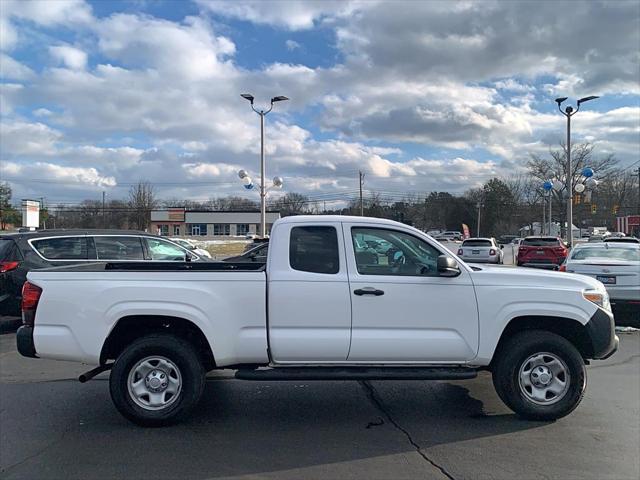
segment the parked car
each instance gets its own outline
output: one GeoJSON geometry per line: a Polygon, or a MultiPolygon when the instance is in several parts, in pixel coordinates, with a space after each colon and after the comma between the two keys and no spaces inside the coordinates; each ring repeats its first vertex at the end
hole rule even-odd
{"type": "Polygon", "coordinates": [[[640,239],[633,237],[626,237],[628,236],[620,237],[615,237],[611,236],[606,238],[603,241],[606,243],[633,243],[640,244],[640,239]]]}
{"type": "Polygon", "coordinates": [[[593,278],[531,270],[470,267],[424,233],[405,224],[377,218],[337,216],[290,216],[274,222],[267,263],[116,262],[31,271],[24,287],[23,310],[24,325],[17,331],[17,349],[23,356],[74,361],[98,366],[80,377],[83,382],[108,369],[111,398],[122,415],[140,425],[157,426],[179,421],[200,402],[207,370],[234,367],[236,378],[247,380],[445,380],[475,378],[480,371],[491,370],[498,396],[524,419],[551,420],[566,416],[580,404],[587,384],[586,360],[608,358],[619,347],[606,289],[593,278]],[[391,243],[393,251],[373,254],[365,239],[391,243]]]}
{"type": "Polygon", "coordinates": [[[498,246],[495,238],[470,238],[464,240],[457,253],[464,261],[475,263],[484,263],[503,264],[503,255],[502,246],[498,246]]]}
{"type": "Polygon", "coordinates": [[[520,238],[516,235],[502,235],[497,239],[497,243],[500,245],[505,245],[513,243],[514,240],[520,238]]]}
{"type": "Polygon", "coordinates": [[[461,232],[457,231],[445,231],[440,235],[450,240],[456,241],[460,241],[463,239],[463,235],[461,232]]]}
{"type": "Polygon", "coordinates": [[[640,322],[640,244],[621,242],[604,242],[599,244],[584,244],[574,247],[561,270],[572,273],[576,273],[590,276],[603,283],[608,292],[615,314],[636,314],[635,320],[640,322]]]}
{"type": "Polygon", "coordinates": [[[517,260],[517,266],[523,266],[550,269],[556,270],[564,261],[567,255],[568,250],[563,241],[559,237],[543,236],[530,236],[524,238],[518,249],[517,260]]]}
{"type": "Polygon", "coordinates": [[[191,240],[182,238],[170,237],[169,239],[173,242],[191,251],[197,255],[206,258],[210,259],[212,258],[209,252],[203,248],[199,248],[195,242],[191,240]]]}
{"type": "Polygon", "coordinates": [[[268,242],[263,242],[253,246],[253,248],[246,251],[240,255],[229,257],[222,261],[229,262],[249,262],[266,263],[268,250],[269,245],[268,242]]]}
{"type": "Polygon", "coordinates": [[[0,315],[7,315],[11,316],[20,314],[21,290],[29,270],[80,263],[115,260],[120,261],[202,261],[202,257],[162,237],[129,230],[40,230],[21,233],[0,235],[0,315]]]}

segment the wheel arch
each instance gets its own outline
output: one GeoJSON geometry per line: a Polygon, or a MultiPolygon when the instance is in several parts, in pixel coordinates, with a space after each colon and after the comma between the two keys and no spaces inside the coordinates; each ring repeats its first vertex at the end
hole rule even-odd
{"type": "Polygon", "coordinates": [[[593,358],[594,354],[593,342],[585,325],[576,320],[564,317],[543,315],[526,315],[512,318],[505,327],[502,332],[493,354],[491,364],[493,364],[495,359],[500,355],[500,351],[510,338],[523,331],[530,330],[537,330],[548,331],[561,336],[574,345],[584,359],[593,358]]]}
{"type": "Polygon", "coordinates": [[[100,364],[105,364],[110,359],[116,359],[121,352],[133,341],[143,336],[153,333],[166,333],[174,335],[187,341],[194,347],[206,371],[216,368],[215,358],[210,344],[202,330],[194,323],[187,319],[175,316],[159,315],[129,315],[121,318],[116,322],[103,344],[100,355],[100,364]]]}

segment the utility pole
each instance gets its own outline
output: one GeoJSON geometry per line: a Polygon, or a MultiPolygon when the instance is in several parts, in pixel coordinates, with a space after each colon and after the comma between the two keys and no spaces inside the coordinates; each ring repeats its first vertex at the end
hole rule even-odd
{"type": "Polygon", "coordinates": [[[44,197],[40,197],[41,202],[40,203],[40,211],[42,215],[43,229],[46,229],[46,220],[44,216],[45,205],[44,204],[44,197]]]}
{"type": "Polygon", "coordinates": [[[363,188],[365,174],[361,171],[359,171],[359,189],[360,209],[360,216],[364,216],[363,199],[363,193],[362,186],[363,188]]]}
{"type": "Polygon", "coordinates": [[[478,210],[477,227],[477,237],[480,237],[480,229],[481,211],[482,203],[480,202],[478,202],[476,206],[477,206],[478,210]]]}
{"type": "Polygon", "coordinates": [[[254,97],[250,94],[241,94],[241,97],[244,98],[250,102],[252,110],[260,116],[260,169],[261,173],[260,190],[260,234],[262,238],[266,238],[266,200],[267,190],[265,187],[265,161],[264,138],[264,118],[273,108],[273,104],[277,102],[289,100],[288,97],[282,96],[273,97],[271,100],[270,108],[266,110],[262,109],[259,110],[254,107],[254,97]]]}
{"type": "Polygon", "coordinates": [[[102,193],[102,227],[105,228],[106,228],[105,206],[105,199],[106,193],[104,190],[102,193]]]}
{"type": "Polygon", "coordinates": [[[541,231],[541,235],[545,235],[546,221],[546,196],[543,192],[542,198],[543,214],[542,218],[541,231]]]}
{"type": "Polygon", "coordinates": [[[569,248],[573,248],[573,174],[571,160],[571,117],[579,111],[581,104],[599,98],[598,96],[591,96],[582,98],[577,101],[577,108],[575,109],[568,105],[563,112],[560,105],[568,98],[566,97],[555,98],[555,102],[557,103],[559,111],[567,118],[566,141],[566,193],[567,197],[566,210],[566,221],[567,225],[566,230],[566,238],[569,248]]]}
{"type": "Polygon", "coordinates": [[[637,173],[638,179],[638,206],[637,204],[638,209],[637,212],[639,216],[640,214],[640,167],[638,167],[635,173],[637,173]]]}

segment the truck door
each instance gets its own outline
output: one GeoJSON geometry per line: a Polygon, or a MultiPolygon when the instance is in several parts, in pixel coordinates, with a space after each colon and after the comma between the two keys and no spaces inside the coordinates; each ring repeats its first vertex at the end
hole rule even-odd
{"type": "Polygon", "coordinates": [[[437,257],[444,252],[409,230],[403,231],[392,226],[386,228],[376,224],[343,224],[350,283],[350,292],[352,303],[352,337],[348,362],[408,362],[453,363],[469,360],[476,356],[478,345],[478,314],[474,288],[469,274],[463,267],[458,277],[440,277],[436,268],[437,257]]]}
{"type": "Polygon", "coordinates": [[[342,230],[338,222],[315,223],[309,224],[301,223],[297,224],[285,223],[278,225],[272,235],[280,240],[271,244],[267,261],[268,281],[268,329],[271,358],[278,363],[312,363],[345,362],[348,354],[351,331],[351,304],[342,230]]]}

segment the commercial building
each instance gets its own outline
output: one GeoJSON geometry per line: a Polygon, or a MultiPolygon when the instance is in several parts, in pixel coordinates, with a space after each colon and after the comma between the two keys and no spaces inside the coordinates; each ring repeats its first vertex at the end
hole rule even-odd
{"type": "MultiPolygon", "coordinates": [[[[151,233],[169,236],[209,238],[233,236],[260,235],[260,211],[215,211],[187,210],[183,208],[169,208],[151,211],[151,233]]],[[[268,234],[273,223],[280,218],[280,212],[266,211],[266,229],[268,234]]]]}
{"type": "Polygon", "coordinates": [[[640,236],[640,215],[629,215],[629,216],[616,217],[616,227],[617,231],[625,233],[627,235],[631,235],[640,236]]]}

